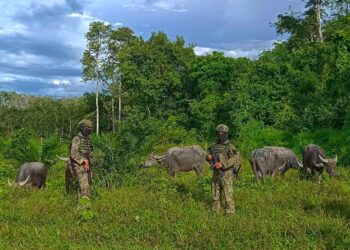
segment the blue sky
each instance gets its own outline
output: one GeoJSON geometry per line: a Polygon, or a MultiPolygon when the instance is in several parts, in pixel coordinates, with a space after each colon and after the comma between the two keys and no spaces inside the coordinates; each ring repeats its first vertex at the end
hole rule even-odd
{"type": "Polygon", "coordinates": [[[270,49],[278,38],[271,24],[275,21],[278,14],[288,12],[288,8],[292,5],[293,10],[300,10],[304,3],[300,0],[129,0],[12,0],[0,0],[0,7],[2,11],[0,18],[0,91],[13,91],[35,95],[66,96],[78,96],[87,91],[93,91],[94,87],[91,83],[81,83],[81,66],[80,61],[85,45],[84,33],[88,30],[89,23],[97,20],[110,23],[115,27],[127,26],[134,30],[137,35],[148,38],[152,31],[164,31],[173,40],[177,34],[183,36],[186,42],[196,44],[195,51],[197,55],[209,53],[214,50],[223,51],[227,56],[238,57],[242,56],[255,57],[263,50],[270,49]]]}

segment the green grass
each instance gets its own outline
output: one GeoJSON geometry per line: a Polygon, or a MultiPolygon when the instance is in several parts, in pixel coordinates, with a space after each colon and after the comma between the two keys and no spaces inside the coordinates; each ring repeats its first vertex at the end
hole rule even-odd
{"type": "Polygon", "coordinates": [[[234,185],[234,194],[236,205],[236,214],[229,217],[213,214],[210,209],[210,172],[201,178],[192,173],[180,173],[174,180],[167,176],[165,171],[157,169],[142,170],[137,177],[120,188],[106,189],[94,186],[93,205],[94,219],[87,221],[82,221],[76,207],[76,193],[66,195],[64,191],[63,175],[64,169],[62,163],[53,166],[50,170],[45,191],[14,188],[7,188],[7,178],[1,175],[0,188],[0,249],[172,249],[176,248],[187,249],[350,249],[350,174],[348,169],[343,167],[339,168],[340,178],[331,181],[326,175],[322,184],[300,179],[296,171],[290,170],[284,178],[268,179],[262,184],[256,183],[249,166],[245,161],[243,172],[234,185]]]}

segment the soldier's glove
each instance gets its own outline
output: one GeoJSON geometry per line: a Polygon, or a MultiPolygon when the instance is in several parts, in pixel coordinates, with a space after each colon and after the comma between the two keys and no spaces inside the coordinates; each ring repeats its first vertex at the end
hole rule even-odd
{"type": "Polygon", "coordinates": [[[89,164],[88,160],[84,160],[82,163],[83,168],[88,171],[89,169],[89,164]]]}
{"type": "Polygon", "coordinates": [[[213,160],[213,156],[210,154],[208,154],[206,158],[206,159],[208,162],[213,160]]]}
{"type": "Polygon", "coordinates": [[[221,162],[218,162],[214,164],[214,168],[217,169],[221,169],[222,167],[222,166],[221,162]]]}

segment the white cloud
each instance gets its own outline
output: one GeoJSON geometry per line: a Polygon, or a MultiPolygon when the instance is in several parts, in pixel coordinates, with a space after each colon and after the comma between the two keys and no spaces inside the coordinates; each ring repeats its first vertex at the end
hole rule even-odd
{"type": "Polygon", "coordinates": [[[114,23],[115,26],[123,26],[123,23],[119,22],[114,23]]]}
{"type": "Polygon", "coordinates": [[[123,6],[124,7],[136,9],[140,9],[150,11],[171,11],[180,13],[189,11],[185,7],[187,3],[185,0],[155,0],[151,1],[143,0],[128,0],[127,3],[124,3],[123,6]]]}
{"type": "Polygon", "coordinates": [[[0,25],[0,35],[6,36],[10,36],[14,34],[15,33],[22,34],[26,34],[28,29],[28,28],[26,25],[18,23],[10,22],[8,22],[8,23],[1,27],[0,25]]]}
{"type": "Polygon", "coordinates": [[[0,72],[0,82],[12,82],[16,80],[16,76],[12,74],[1,74],[0,72]]]}
{"type": "Polygon", "coordinates": [[[80,13],[74,12],[66,15],[69,17],[76,17],[86,19],[94,19],[94,17],[86,13],[80,13]]]}
{"type": "Polygon", "coordinates": [[[239,43],[221,43],[215,44],[211,47],[206,47],[196,46],[194,49],[196,55],[205,55],[210,54],[215,51],[223,52],[225,56],[232,57],[241,57],[256,58],[264,51],[273,49],[275,43],[280,41],[274,40],[260,40],[255,39],[243,41],[239,43]]]}
{"type": "Polygon", "coordinates": [[[15,74],[5,73],[1,73],[0,71],[0,82],[3,83],[8,83],[16,81],[31,82],[44,82],[44,80],[43,79],[39,77],[29,76],[15,74]]]}
{"type": "Polygon", "coordinates": [[[21,66],[25,66],[37,64],[44,64],[53,63],[54,59],[42,55],[28,54],[30,53],[20,52],[16,54],[3,51],[0,50],[0,63],[3,63],[8,65],[21,66]]]}
{"type": "Polygon", "coordinates": [[[257,58],[257,56],[263,51],[261,50],[256,49],[246,50],[236,49],[228,50],[218,49],[205,47],[201,47],[195,46],[194,49],[196,55],[206,55],[210,54],[215,51],[221,52],[224,53],[225,56],[229,57],[233,57],[237,58],[240,57],[257,58]]]}
{"type": "Polygon", "coordinates": [[[63,85],[68,86],[66,85],[71,85],[71,81],[63,79],[64,80],[59,79],[55,79],[53,80],[52,80],[48,83],[50,83],[57,86],[63,85]]]}

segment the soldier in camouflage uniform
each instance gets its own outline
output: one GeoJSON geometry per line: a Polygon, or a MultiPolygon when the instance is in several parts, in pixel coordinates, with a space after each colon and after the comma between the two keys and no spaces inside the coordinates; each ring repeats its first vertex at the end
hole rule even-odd
{"type": "Polygon", "coordinates": [[[87,200],[89,204],[91,189],[91,167],[90,165],[92,146],[89,136],[92,131],[92,125],[91,121],[87,120],[80,121],[78,126],[79,128],[79,133],[73,138],[70,151],[70,155],[71,165],[74,175],[77,177],[79,185],[79,204],[83,207],[85,206],[81,204],[81,200],[87,200]]]}
{"type": "Polygon", "coordinates": [[[229,142],[228,138],[228,134],[229,130],[228,126],[224,124],[221,124],[216,127],[217,143],[208,148],[207,160],[210,164],[213,170],[212,187],[212,197],[213,201],[212,208],[214,211],[219,212],[221,207],[220,202],[220,196],[223,195],[226,202],[226,208],[225,210],[227,214],[231,214],[235,212],[235,208],[233,196],[233,186],[234,170],[239,169],[240,165],[240,156],[234,145],[229,142]]]}

